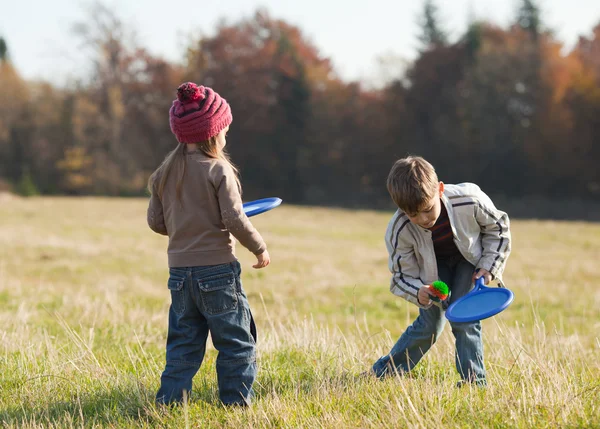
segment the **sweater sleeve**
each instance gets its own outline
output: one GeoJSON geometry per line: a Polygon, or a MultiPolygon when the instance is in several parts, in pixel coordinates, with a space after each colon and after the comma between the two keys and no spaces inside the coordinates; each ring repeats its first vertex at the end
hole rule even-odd
{"type": "Polygon", "coordinates": [[[489,197],[483,191],[479,191],[478,199],[479,203],[476,209],[475,216],[478,223],[481,229],[483,253],[481,259],[475,268],[483,268],[490,272],[496,278],[501,278],[503,272],[509,255],[511,250],[511,243],[510,222],[507,214],[497,209],[489,197]]]}
{"type": "Polygon", "coordinates": [[[432,304],[423,306],[418,302],[417,295],[419,290],[424,284],[419,275],[420,269],[414,250],[414,244],[408,239],[405,228],[410,222],[408,218],[404,215],[396,215],[389,224],[386,233],[386,245],[388,252],[389,258],[388,262],[390,271],[392,275],[390,286],[390,291],[395,295],[403,298],[421,308],[428,309],[432,304]]]}
{"type": "Polygon", "coordinates": [[[259,255],[265,251],[267,247],[261,235],[254,227],[244,212],[241,197],[240,191],[234,172],[229,165],[222,162],[218,162],[213,170],[214,175],[213,179],[218,198],[222,221],[225,226],[242,245],[255,255],[259,255]]]}
{"type": "Polygon", "coordinates": [[[149,204],[147,211],[147,222],[150,228],[155,232],[162,235],[168,235],[167,229],[165,223],[162,203],[157,194],[156,189],[153,189],[149,204]]]}

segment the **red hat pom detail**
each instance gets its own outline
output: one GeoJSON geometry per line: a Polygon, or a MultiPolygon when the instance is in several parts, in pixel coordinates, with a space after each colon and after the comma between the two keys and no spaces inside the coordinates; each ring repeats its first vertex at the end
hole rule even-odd
{"type": "Polygon", "coordinates": [[[198,87],[195,83],[191,82],[187,82],[180,85],[177,90],[177,97],[180,102],[185,103],[193,102],[197,102],[205,98],[205,88],[202,86],[198,87]]]}

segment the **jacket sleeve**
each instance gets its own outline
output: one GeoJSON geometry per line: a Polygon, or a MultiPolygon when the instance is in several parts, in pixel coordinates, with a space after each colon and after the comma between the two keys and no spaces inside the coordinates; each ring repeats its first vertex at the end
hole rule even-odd
{"type": "Polygon", "coordinates": [[[162,235],[168,235],[167,229],[165,223],[162,203],[157,194],[156,189],[153,189],[149,204],[147,211],[147,222],[149,227],[155,232],[162,235]]]}
{"type": "Polygon", "coordinates": [[[235,175],[231,167],[222,163],[218,163],[214,169],[214,184],[217,194],[221,215],[222,222],[229,231],[242,245],[255,255],[259,255],[265,251],[267,247],[262,237],[252,224],[244,212],[241,197],[240,190],[235,175]]]}
{"type": "Polygon", "coordinates": [[[392,275],[390,287],[390,291],[394,294],[405,299],[421,308],[429,308],[431,304],[424,306],[419,303],[417,297],[418,291],[424,284],[420,277],[420,271],[416,255],[414,249],[414,244],[411,239],[406,228],[411,221],[403,214],[393,218],[388,227],[386,234],[386,245],[389,257],[388,263],[390,271],[392,275]]]}
{"type": "Polygon", "coordinates": [[[479,203],[476,207],[475,212],[476,219],[480,227],[483,251],[482,256],[476,267],[477,269],[482,268],[488,270],[495,278],[500,279],[505,268],[506,263],[511,250],[511,242],[510,223],[508,215],[504,212],[497,209],[489,197],[483,191],[479,191],[478,199],[479,203]]]}

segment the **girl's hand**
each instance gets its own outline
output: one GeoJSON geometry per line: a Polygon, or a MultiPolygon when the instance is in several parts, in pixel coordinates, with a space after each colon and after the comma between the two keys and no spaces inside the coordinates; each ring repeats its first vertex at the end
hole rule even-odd
{"type": "Polygon", "coordinates": [[[473,284],[479,278],[483,276],[484,278],[484,284],[487,285],[491,281],[493,277],[491,273],[490,272],[482,268],[480,269],[474,273],[472,278],[473,284]]]}
{"type": "Polygon", "coordinates": [[[269,254],[267,250],[265,250],[262,254],[258,255],[257,256],[257,262],[253,267],[253,268],[258,269],[264,268],[264,267],[268,266],[270,262],[270,258],[269,254]]]}

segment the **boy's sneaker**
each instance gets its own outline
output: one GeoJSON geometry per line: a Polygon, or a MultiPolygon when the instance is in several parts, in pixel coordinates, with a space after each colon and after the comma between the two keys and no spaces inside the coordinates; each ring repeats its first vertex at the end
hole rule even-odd
{"type": "Polygon", "coordinates": [[[373,379],[377,378],[376,374],[375,373],[371,368],[370,370],[362,372],[356,376],[356,379],[357,381],[362,380],[373,379]]]}
{"type": "Polygon", "coordinates": [[[467,386],[471,387],[472,386],[481,388],[485,388],[487,387],[487,383],[486,379],[480,379],[473,381],[461,380],[457,382],[456,386],[457,388],[461,388],[467,386]]]}

